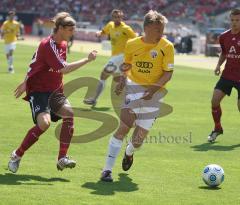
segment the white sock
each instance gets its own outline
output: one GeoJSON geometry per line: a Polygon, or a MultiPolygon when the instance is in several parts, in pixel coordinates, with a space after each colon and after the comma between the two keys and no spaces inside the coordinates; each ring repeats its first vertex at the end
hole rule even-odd
{"type": "Polygon", "coordinates": [[[131,141],[130,141],[127,146],[126,151],[126,155],[131,156],[133,155],[135,149],[131,141]]]}
{"type": "Polygon", "coordinates": [[[100,80],[96,90],[96,94],[95,99],[96,101],[97,99],[100,95],[104,89],[105,85],[105,80],[100,80]]]}
{"type": "Polygon", "coordinates": [[[8,59],[8,66],[12,68],[13,68],[13,56],[9,56],[8,59]]]}
{"type": "Polygon", "coordinates": [[[115,163],[116,158],[118,155],[121,149],[122,143],[123,143],[122,140],[117,139],[113,136],[112,136],[109,141],[108,154],[106,158],[106,163],[104,169],[105,170],[112,170],[113,167],[115,163]]]}

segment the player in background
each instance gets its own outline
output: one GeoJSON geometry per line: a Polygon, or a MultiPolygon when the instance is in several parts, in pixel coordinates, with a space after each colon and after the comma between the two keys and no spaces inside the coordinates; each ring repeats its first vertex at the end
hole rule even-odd
{"type": "Polygon", "coordinates": [[[126,43],[128,40],[136,37],[135,33],[130,26],[126,25],[123,21],[123,17],[124,15],[122,11],[120,10],[114,9],[111,14],[113,20],[106,24],[102,30],[97,32],[96,35],[97,37],[106,36],[110,36],[112,51],[112,56],[104,67],[102,73],[101,71],[100,79],[99,83],[97,87],[95,96],[92,97],[84,100],[84,103],[90,105],[96,105],[97,101],[105,86],[105,82],[109,76],[119,72],[119,67],[123,62],[123,54],[126,43]]]}
{"type": "Polygon", "coordinates": [[[63,90],[63,74],[66,74],[76,70],[86,64],[96,59],[96,50],[89,53],[88,57],[71,63],[66,63],[67,42],[74,33],[76,22],[67,12],[61,12],[56,15],[54,19],[55,27],[52,35],[42,40],[34,55],[30,64],[29,70],[25,79],[17,88],[15,91],[16,98],[20,97],[26,90],[26,95],[25,99],[29,101],[31,107],[33,120],[35,124],[29,131],[18,148],[13,151],[8,166],[9,170],[15,173],[19,167],[20,161],[25,152],[30,148],[49,127],[51,120],[55,122],[62,118],[63,122],[60,134],[60,145],[57,166],[58,170],[62,170],[65,168],[75,168],[76,162],[68,157],[67,153],[73,133],[74,126],[73,117],[73,111],[68,100],[64,95],[63,90]]]}
{"type": "Polygon", "coordinates": [[[14,73],[13,60],[13,53],[16,48],[16,43],[18,34],[19,34],[20,29],[20,25],[15,19],[14,21],[15,13],[14,11],[9,11],[8,14],[8,20],[6,20],[3,24],[1,28],[1,33],[4,40],[5,46],[5,50],[8,66],[8,72],[10,73],[14,73]]]}
{"type": "Polygon", "coordinates": [[[140,148],[144,140],[156,119],[159,115],[159,102],[163,95],[164,87],[171,78],[172,76],[174,65],[174,47],[172,43],[163,37],[164,28],[167,21],[166,17],[156,11],[151,10],[144,16],[144,35],[128,41],[124,53],[124,63],[121,70],[125,71],[126,78],[123,76],[116,88],[116,94],[121,93],[125,83],[126,83],[126,89],[124,102],[121,111],[120,120],[120,124],[117,130],[110,139],[108,149],[105,166],[101,175],[101,180],[104,181],[109,182],[113,181],[111,174],[116,159],[120,151],[124,138],[129,132],[132,127],[135,126],[132,137],[127,146],[125,152],[122,162],[122,167],[124,171],[129,170],[132,165],[134,151],[138,148],[140,148]]]}
{"type": "Polygon", "coordinates": [[[219,134],[223,134],[223,128],[221,124],[221,120],[222,112],[220,103],[225,96],[226,95],[230,96],[233,87],[238,91],[238,98],[237,105],[240,112],[240,9],[233,9],[230,13],[230,19],[231,29],[228,30],[221,34],[219,40],[222,51],[219,58],[217,65],[214,71],[215,75],[220,75],[221,71],[221,65],[226,61],[225,67],[218,82],[217,83],[214,90],[211,102],[212,110],[212,115],[215,126],[213,130],[208,137],[208,142],[214,142],[219,134]]]}

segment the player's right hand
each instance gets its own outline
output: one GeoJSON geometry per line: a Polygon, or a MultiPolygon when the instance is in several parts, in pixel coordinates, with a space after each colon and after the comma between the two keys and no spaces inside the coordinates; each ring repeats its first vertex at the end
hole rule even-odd
{"type": "Polygon", "coordinates": [[[101,37],[101,31],[97,31],[96,33],[96,37],[101,37]]]}
{"type": "Polygon", "coordinates": [[[18,86],[14,92],[15,97],[18,98],[26,91],[26,82],[25,81],[19,85],[18,86]]]}
{"type": "Polygon", "coordinates": [[[94,50],[93,51],[89,53],[88,58],[89,61],[91,61],[95,60],[97,55],[97,51],[95,50],[94,50]]]}
{"type": "Polygon", "coordinates": [[[122,63],[124,64],[120,65],[120,70],[121,72],[125,72],[131,69],[132,67],[132,65],[127,63],[122,63]]]}
{"type": "Polygon", "coordinates": [[[214,71],[215,75],[218,75],[216,76],[220,75],[221,71],[221,70],[220,66],[217,66],[214,71]]]}

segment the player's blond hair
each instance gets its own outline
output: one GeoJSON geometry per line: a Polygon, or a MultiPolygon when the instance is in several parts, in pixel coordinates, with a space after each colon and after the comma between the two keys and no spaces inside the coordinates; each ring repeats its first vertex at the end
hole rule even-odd
{"type": "Polygon", "coordinates": [[[143,25],[144,27],[150,24],[154,23],[158,23],[163,25],[164,27],[168,22],[168,21],[166,17],[160,13],[154,10],[150,10],[144,17],[144,21],[143,25]]]}
{"type": "Polygon", "coordinates": [[[61,13],[57,13],[55,17],[51,20],[54,22],[55,26],[53,31],[55,34],[58,30],[60,25],[61,26],[64,26],[62,27],[69,26],[74,26],[76,25],[76,21],[74,19],[69,13],[65,12],[59,12],[61,13]]]}
{"type": "Polygon", "coordinates": [[[240,15],[240,9],[236,8],[234,9],[232,9],[230,13],[230,17],[232,15],[240,15]]]}

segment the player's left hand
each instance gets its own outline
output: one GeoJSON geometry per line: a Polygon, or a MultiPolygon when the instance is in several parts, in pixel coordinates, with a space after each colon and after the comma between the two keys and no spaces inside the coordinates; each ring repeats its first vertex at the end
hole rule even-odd
{"type": "Polygon", "coordinates": [[[91,61],[95,60],[97,55],[97,51],[95,50],[94,50],[93,51],[89,53],[88,58],[89,61],[91,61]]]}
{"type": "Polygon", "coordinates": [[[19,85],[18,86],[14,92],[15,97],[18,98],[26,91],[26,82],[25,81],[19,85]]]}
{"type": "Polygon", "coordinates": [[[146,100],[150,100],[152,97],[154,93],[152,91],[148,90],[147,89],[144,93],[144,95],[140,98],[146,100]]]}
{"type": "Polygon", "coordinates": [[[121,94],[125,85],[121,82],[120,82],[116,85],[115,92],[115,93],[117,96],[121,94]]]}
{"type": "Polygon", "coordinates": [[[126,72],[132,68],[132,65],[127,63],[124,63],[120,65],[120,71],[124,73],[125,72],[126,72]]]}
{"type": "Polygon", "coordinates": [[[142,99],[146,100],[150,100],[156,91],[160,89],[159,88],[158,86],[152,86],[150,87],[146,90],[141,98],[142,99]]]}

